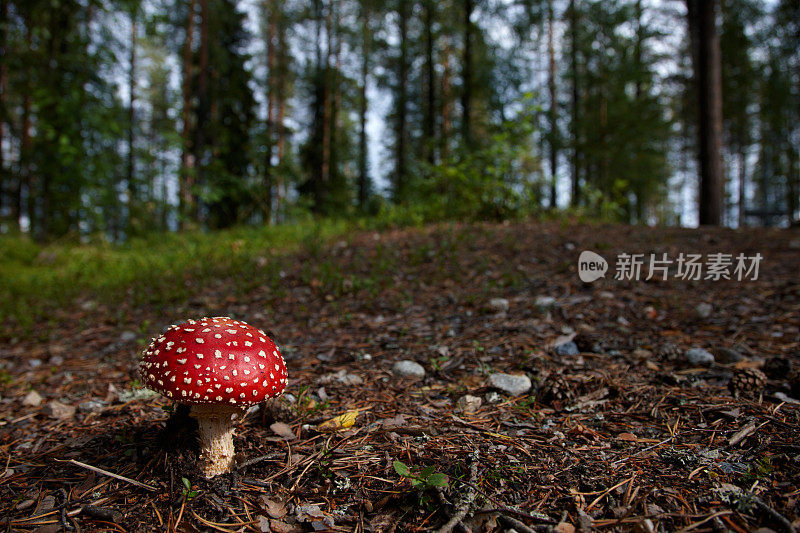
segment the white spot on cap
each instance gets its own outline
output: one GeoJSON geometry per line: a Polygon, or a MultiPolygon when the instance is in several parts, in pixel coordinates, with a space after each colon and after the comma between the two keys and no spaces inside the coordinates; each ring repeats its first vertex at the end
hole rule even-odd
{"type": "Polygon", "coordinates": [[[204,357],[202,353],[197,353],[196,355],[198,359],[203,359],[203,357],[204,357]]]}
{"type": "Polygon", "coordinates": [[[245,341],[244,343],[246,347],[250,347],[252,346],[252,342],[250,341],[245,341]]]}
{"type": "Polygon", "coordinates": [[[237,330],[233,329],[227,329],[226,332],[232,334],[236,334],[237,332],[237,330]]]}
{"type": "Polygon", "coordinates": [[[232,393],[234,389],[232,388],[226,388],[225,391],[227,393],[232,393]]]}
{"type": "Polygon", "coordinates": [[[231,360],[235,360],[235,358],[234,354],[230,353],[232,354],[229,354],[229,359],[231,360]]]}
{"type": "Polygon", "coordinates": [[[245,375],[249,375],[250,374],[250,370],[246,369],[243,370],[243,371],[245,375]]]}
{"type": "Polygon", "coordinates": [[[215,358],[221,358],[221,351],[217,349],[216,351],[215,349],[215,358]]]}
{"type": "Polygon", "coordinates": [[[247,356],[245,356],[244,359],[245,362],[248,363],[250,362],[250,358],[247,356]]]}
{"type": "MultiPolygon", "coordinates": [[[[206,328],[201,331],[203,332],[205,332],[203,333],[208,332],[212,330],[210,328],[206,328]]],[[[204,323],[203,325],[205,325],[204,323]]]]}
{"type": "Polygon", "coordinates": [[[219,370],[224,370],[228,367],[225,365],[218,367],[221,369],[219,370]]]}
{"type": "Polygon", "coordinates": [[[195,341],[200,344],[203,344],[204,342],[204,340],[202,338],[198,337],[199,338],[195,338],[195,341]]]}
{"type": "Polygon", "coordinates": [[[258,391],[255,389],[254,388],[252,392],[253,396],[257,396],[258,395],[258,391]]]}
{"type": "Polygon", "coordinates": [[[222,401],[223,397],[222,399],[222,396],[216,396],[216,401],[222,401]]]}
{"type": "Polygon", "coordinates": [[[240,398],[244,399],[246,397],[245,393],[240,393],[240,398]]]}
{"type": "Polygon", "coordinates": [[[266,352],[265,354],[264,350],[261,350],[258,355],[261,357],[266,358],[266,352]]]}
{"type": "Polygon", "coordinates": [[[217,333],[213,336],[218,339],[222,337],[222,335],[218,333],[217,333]]]}
{"type": "Polygon", "coordinates": [[[170,377],[170,382],[173,382],[173,384],[176,380],[176,375],[175,377],[174,375],[170,377]]]}
{"type": "Polygon", "coordinates": [[[187,332],[192,332],[196,330],[193,328],[184,328],[184,331],[187,332]]]}
{"type": "Polygon", "coordinates": [[[232,372],[233,377],[234,376],[237,376],[237,371],[235,368],[232,372]]]}
{"type": "Polygon", "coordinates": [[[176,353],[182,353],[186,351],[186,348],[184,347],[180,347],[176,349],[176,353]]]}
{"type": "Polygon", "coordinates": [[[184,378],[183,380],[185,384],[190,384],[192,383],[191,378],[184,378]]]}

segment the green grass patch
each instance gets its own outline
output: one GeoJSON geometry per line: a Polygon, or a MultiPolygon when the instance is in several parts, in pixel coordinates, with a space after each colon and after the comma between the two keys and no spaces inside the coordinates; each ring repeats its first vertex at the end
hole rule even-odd
{"type": "Polygon", "coordinates": [[[302,249],[313,251],[322,248],[331,239],[365,227],[365,223],[336,220],[313,221],[306,220],[289,225],[258,227],[242,227],[214,233],[181,233],[159,234],[121,244],[100,243],[82,244],[69,243],[37,244],[23,236],[0,236],[0,324],[12,330],[28,330],[51,309],[72,304],[80,296],[110,303],[123,300],[138,305],[145,304],[160,305],[186,298],[204,280],[237,273],[237,282],[246,286],[248,281],[257,278],[266,282],[278,277],[280,256],[302,249]]]}

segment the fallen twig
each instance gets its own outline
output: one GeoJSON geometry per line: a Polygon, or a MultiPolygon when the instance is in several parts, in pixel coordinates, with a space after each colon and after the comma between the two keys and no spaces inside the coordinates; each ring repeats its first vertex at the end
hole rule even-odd
{"type": "Polygon", "coordinates": [[[476,482],[478,465],[477,462],[473,462],[470,468],[470,478],[471,484],[467,485],[468,489],[466,493],[461,497],[456,505],[454,514],[447,523],[438,530],[438,533],[449,533],[458,524],[462,521],[469,511],[476,497],[476,492],[472,485],[476,482]]]}
{"type": "Polygon", "coordinates": [[[80,467],[126,482],[150,491],[158,491],[158,488],[146,484],[108,471],[73,459],[63,461],[56,459],[56,461],[63,462],[67,462],[80,467]]]}

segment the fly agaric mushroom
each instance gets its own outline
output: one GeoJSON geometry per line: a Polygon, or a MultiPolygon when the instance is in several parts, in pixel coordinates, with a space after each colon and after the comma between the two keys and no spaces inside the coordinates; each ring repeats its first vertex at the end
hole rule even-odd
{"type": "Polygon", "coordinates": [[[142,380],[146,386],[177,402],[191,406],[190,415],[198,421],[201,456],[204,475],[208,478],[230,471],[234,459],[233,420],[242,416],[248,407],[257,404],[282,393],[288,382],[285,362],[276,345],[264,332],[244,322],[225,317],[215,317],[188,321],[178,325],[171,325],[166,332],[153,340],[144,352],[140,365],[142,380]]]}

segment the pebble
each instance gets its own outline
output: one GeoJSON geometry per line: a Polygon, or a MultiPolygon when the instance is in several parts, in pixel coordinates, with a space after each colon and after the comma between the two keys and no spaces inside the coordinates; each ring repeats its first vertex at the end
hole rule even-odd
{"type": "Polygon", "coordinates": [[[505,312],[509,310],[510,306],[509,301],[504,298],[492,298],[489,303],[490,307],[498,311],[505,312]]]}
{"type": "Polygon", "coordinates": [[[395,363],[392,368],[393,373],[402,377],[420,378],[424,378],[426,371],[420,364],[410,360],[403,360],[395,363]]]}
{"type": "Polygon", "coordinates": [[[575,528],[573,525],[566,522],[559,522],[553,529],[554,532],[559,533],[575,533],[575,528]]]}
{"type": "Polygon", "coordinates": [[[546,309],[551,308],[555,305],[556,301],[555,297],[542,295],[536,297],[535,301],[535,305],[540,308],[546,309]]]}
{"type": "Polygon", "coordinates": [[[695,365],[700,365],[705,366],[713,364],[715,361],[714,355],[702,348],[691,348],[685,352],[685,358],[688,363],[695,365]]]}
{"type": "Polygon", "coordinates": [[[488,382],[489,386],[502,391],[513,396],[517,396],[522,395],[530,391],[532,384],[530,379],[525,375],[519,375],[499,373],[490,374],[488,382]]]}
{"type": "Polygon", "coordinates": [[[736,350],[723,347],[719,347],[714,351],[714,355],[717,361],[721,363],[726,364],[736,363],[741,361],[745,359],[745,358],[740,352],[736,350]]]}
{"type": "Polygon", "coordinates": [[[571,341],[556,346],[555,351],[556,355],[568,356],[577,355],[581,352],[575,342],[571,341]]]}
{"type": "Polygon", "coordinates": [[[42,410],[43,414],[54,419],[64,420],[69,419],[74,417],[76,410],[74,406],[64,404],[58,401],[50,401],[42,410]]]}
{"type": "Polygon", "coordinates": [[[710,303],[702,302],[697,305],[695,309],[699,317],[703,319],[706,319],[710,317],[713,311],[713,307],[710,303]]]}
{"type": "Polygon", "coordinates": [[[120,336],[120,340],[123,342],[131,342],[137,339],[137,335],[135,332],[131,331],[123,331],[120,336]]]}
{"type": "Polygon", "coordinates": [[[348,373],[346,369],[343,369],[335,373],[326,374],[319,379],[319,383],[323,384],[327,384],[335,382],[351,386],[363,384],[363,380],[359,375],[348,373]]]}
{"type": "Polygon", "coordinates": [[[485,396],[487,403],[492,404],[500,403],[502,401],[502,397],[496,392],[494,391],[490,391],[485,396]]]}
{"type": "Polygon", "coordinates": [[[473,414],[480,408],[483,400],[479,397],[471,395],[465,395],[458,399],[457,405],[457,409],[465,414],[473,414]]]}
{"type": "Polygon", "coordinates": [[[27,394],[25,396],[22,400],[22,405],[32,407],[38,407],[42,402],[43,399],[34,389],[27,394]]]}
{"type": "Polygon", "coordinates": [[[95,400],[88,400],[78,404],[78,411],[82,413],[90,413],[97,412],[103,409],[106,406],[103,402],[95,400]]]}
{"type": "Polygon", "coordinates": [[[43,362],[39,359],[33,358],[28,360],[29,365],[33,368],[37,368],[41,366],[43,362]]]}

